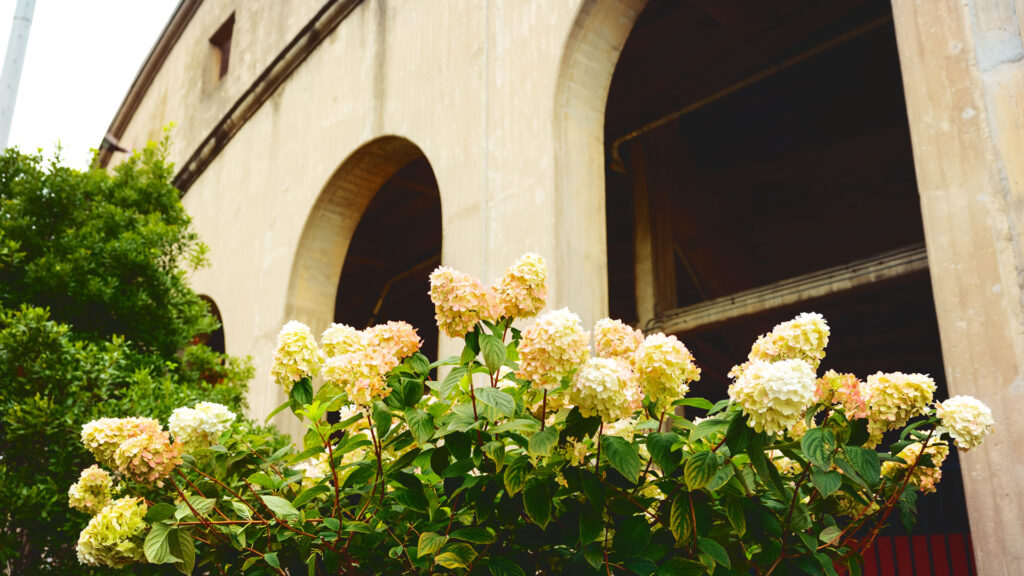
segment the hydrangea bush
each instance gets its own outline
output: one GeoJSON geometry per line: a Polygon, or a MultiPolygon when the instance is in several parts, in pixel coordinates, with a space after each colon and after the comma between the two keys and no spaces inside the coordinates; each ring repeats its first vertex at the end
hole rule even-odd
{"type": "Polygon", "coordinates": [[[184,573],[355,574],[524,574],[756,575],[859,573],[858,558],[896,513],[906,523],[913,522],[917,494],[934,491],[952,444],[965,451],[978,446],[993,426],[991,411],[976,399],[960,396],[935,404],[933,380],[923,374],[873,374],[862,381],[852,374],[819,373],[830,331],[820,314],[803,314],[756,340],[747,359],[732,370],[728,398],[716,402],[687,396],[690,383],[701,378],[697,362],[679,339],[661,334],[644,335],[619,321],[603,319],[593,327],[594,346],[579,317],[565,309],[547,312],[521,331],[514,322],[537,314],[545,307],[545,266],[537,255],[526,255],[490,287],[464,273],[441,266],[431,277],[430,293],[441,330],[466,342],[461,354],[431,363],[420,351],[414,328],[398,321],[362,330],[334,324],[317,341],[307,326],[291,321],[281,332],[272,373],[290,397],[277,411],[290,410],[308,429],[301,446],[276,449],[223,407],[206,403],[174,412],[168,434],[157,421],[135,418],[95,421],[83,428],[82,441],[113,475],[91,467],[71,489],[70,504],[96,514],[81,535],[78,552],[83,563],[121,566],[134,561],[173,564],[184,573]],[[132,495],[154,489],[163,497],[148,501],[132,495]]]}

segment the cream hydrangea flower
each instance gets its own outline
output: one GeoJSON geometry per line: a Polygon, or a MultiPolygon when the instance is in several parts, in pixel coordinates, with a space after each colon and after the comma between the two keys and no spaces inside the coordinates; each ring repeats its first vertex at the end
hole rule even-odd
{"type": "Polygon", "coordinates": [[[618,320],[604,318],[596,322],[594,328],[594,336],[596,353],[598,357],[611,358],[619,357],[626,358],[631,358],[638,348],[644,341],[643,333],[618,320]]]}
{"type": "MultiPolygon", "coordinates": [[[[918,462],[911,476],[909,483],[925,493],[932,493],[936,491],[936,484],[940,481],[942,474],[941,467],[949,453],[949,447],[945,442],[932,440],[924,450],[924,454],[930,456],[933,466],[925,466],[923,462],[918,462]]],[[[896,479],[901,471],[907,470],[917,462],[923,446],[922,442],[915,442],[905,447],[896,455],[907,463],[905,464],[893,461],[887,461],[882,464],[882,475],[896,479]]]]}
{"type": "Polygon", "coordinates": [[[168,477],[181,460],[182,445],[178,442],[171,442],[169,433],[162,430],[158,422],[152,420],[152,423],[136,428],[118,447],[113,456],[114,466],[117,471],[140,482],[162,484],[162,479],[168,477]]]}
{"type": "Polygon", "coordinates": [[[815,313],[802,313],[792,320],[778,324],[770,333],[760,336],[751,348],[747,363],[733,368],[728,376],[735,379],[751,362],[758,361],[773,362],[781,360],[795,359],[804,360],[816,371],[824,356],[830,333],[829,327],[822,315],[815,313]]]}
{"type": "Polygon", "coordinates": [[[641,393],[636,375],[626,363],[620,359],[598,358],[589,358],[575,373],[571,393],[572,399],[584,417],[598,416],[605,422],[611,423],[632,416],[641,406],[641,393]]]}
{"type": "Polygon", "coordinates": [[[545,281],[547,273],[545,260],[541,256],[531,253],[525,253],[512,266],[508,268],[494,286],[494,291],[500,311],[499,316],[514,318],[526,318],[534,316],[544,308],[547,292],[545,281]]]}
{"type": "Polygon", "coordinates": [[[957,395],[952,397],[941,403],[936,404],[936,414],[942,423],[937,431],[947,433],[954,440],[957,447],[965,451],[969,450],[981,444],[994,426],[994,419],[990,408],[979,400],[970,396],[957,395]]]}
{"type": "Polygon", "coordinates": [[[550,390],[558,387],[562,378],[570,373],[589,357],[589,334],[582,329],[580,318],[565,307],[545,314],[538,318],[535,323],[523,331],[519,349],[519,369],[516,373],[517,377],[532,381],[535,387],[550,390]]]}
{"type": "Polygon", "coordinates": [[[847,417],[851,419],[868,417],[868,406],[862,392],[862,385],[859,379],[853,374],[841,374],[829,369],[817,382],[816,395],[817,399],[843,406],[847,417]]]}
{"type": "Polygon", "coordinates": [[[333,323],[321,336],[321,346],[324,356],[328,358],[365,350],[368,346],[367,335],[362,331],[344,324],[333,323]]]}
{"type": "Polygon", "coordinates": [[[271,374],[277,384],[283,387],[286,393],[290,393],[294,383],[305,377],[313,377],[318,374],[323,360],[322,355],[308,326],[296,321],[290,321],[284,326],[279,334],[277,348],[274,355],[271,374]]]}
{"type": "Polygon", "coordinates": [[[403,321],[390,321],[384,324],[374,326],[366,330],[366,335],[370,343],[385,349],[397,359],[408,357],[418,351],[422,345],[422,341],[418,336],[416,328],[403,321]]]}
{"type": "Polygon", "coordinates": [[[637,421],[632,417],[627,417],[615,421],[605,427],[604,434],[610,436],[617,436],[623,438],[628,442],[632,443],[635,433],[635,428],[637,421]]]}
{"type": "Polygon", "coordinates": [[[470,275],[445,266],[440,266],[431,273],[429,295],[435,307],[435,316],[439,329],[449,337],[460,338],[474,329],[475,325],[482,320],[494,320],[497,314],[496,307],[496,297],[493,292],[488,291],[479,280],[470,275]]]}
{"type": "Polygon", "coordinates": [[[93,455],[98,462],[111,468],[115,468],[114,455],[121,443],[130,436],[136,434],[138,430],[152,428],[160,429],[160,423],[154,419],[146,418],[132,417],[128,418],[103,418],[91,421],[85,424],[82,429],[81,442],[93,455]]]}
{"type": "Polygon", "coordinates": [[[879,372],[868,377],[866,381],[861,387],[861,393],[864,398],[868,409],[869,429],[872,437],[870,443],[877,443],[885,431],[905,426],[910,419],[924,413],[933,396],[936,386],[934,382],[929,376],[921,374],[887,373],[879,372]]]}
{"type": "Polygon", "coordinates": [[[222,404],[203,401],[196,404],[193,408],[181,407],[174,410],[169,419],[169,430],[175,440],[181,443],[186,451],[209,447],[230,425],[238,417],[232,411],[222,404]]]}
{"type": "Polygon", "coordinates": [[[398,360],[389,350],[373,347],[362,351],[329,358],[324,366],[322,374],[325,381],[336,384],[347,393],[349,402],[362,406],[369,406],[373,399],[382,399],[389,394],[385,375],[398,364],[398,360]]]}
{"type": "Polygon", "coordinates": [[[659,403],[664,409],[672,402],[685,396],[689,390],[689,383],[700,379],[700,369],[695,365],[692,353],[674,336],[666,336],[660,332],[649,336],[638,346],[633,358],[633,366],[642,381],[643,391],[652,402],[659,403]]]}
{"type": "Polygon", "coordinates": [[[111,491],[114,484],[109,473],[98,466],[94,465],[82,471],[79,480],[71,486],[68,493],[69,497],[69,506],[80,511],[91,515],[97,513],[111,501],[111,491]]]}
{"type": "Polygon", "coordinates": [[[767,455],[780,474],[784,476],[795,476],[803,472],[802,466],[798,462],[786,457],[780,450],[771,450],[767,455]]]}
{"type": "Polygon", "coordinates": [[[805,361],[797,359],[790,359],[776,362],[752,361],[728,390],[730,399],[740,405],[743,411],[748,417],[748,424],[758,432],[764,431],[772,435],[778,434],[791,428],[801,419],[805,410],[814,403],[815,383],[814,369],[805,361]]]}
{"type": "Polygon", "coordinates": [[[102,509],[90,521],[80,535],[77,545],[78,561],[87,565],[121,568],[144,558],[143,541],[149,525],[143,520],[148,508],[141,498],[125,497],[114,501],[102,509]]]}

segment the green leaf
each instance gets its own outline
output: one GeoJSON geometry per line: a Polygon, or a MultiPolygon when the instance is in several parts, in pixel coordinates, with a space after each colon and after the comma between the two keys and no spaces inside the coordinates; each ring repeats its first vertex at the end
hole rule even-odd
{"type": "Polygon", "coordinates": [[[494,533],[488,529],[480,527],[467,527],[452,531],[449,536],[452,539],[456,539],[478,544],[489,544],[495,541],[494,533]]]}
{"type": "Polygon", "coordinates": [[[416,442],[421,446],[427,443],[433,437],[435,430],[433,423],[433,419],[429,414],[422,410],[417,408],[405,409],[405,420],[416,442]]]}
{"type": "Polygon", "coordinates": [[[841,475],[836,471],[822,471],[816,468],[811,471],[811,481],[815,488],[820,492],[823,497],[826,497],[838,490],[841,485],[842,481],[841,475]]]}
{"type": "Polygon", "coordinates": [[[344,521],[342,525],[344,532],[353,532],[369,534],[373,534],[374,532],[372,528],[368,523],[360,521],[344,521]]]}
{"type": "Polygon", "coordinates": [[[494,408],[507,417],[514,417],[516,407],[514,398],[509,394],[497,388],[483,387],[475,389],[475,394],[477,399],[485,404],[494,408]]]}
{"type": "Polygon", "coordinates": [[[442,548],[447,541],[449,537],[433,532],[422,532],[419,537],[417,549],[419,557],[433,554],[442,548]]]}
{"type": "Polygon", "coordinates": [[[415,406],[422,398],[424,391],[424,387],[423,382],[417,379],[405,378],[401,378],[401,386],[403,405],[406,408],[415,406]]]}
{"type": "Polygon", "coordinates": [[[804,435],[801,440],[801,448],[806,458],[812,463],[825,470],[830,469],[832,464],[832,457],[836,447],[836,440],[832,432],[825,428],[810,428],[804,435]]]}
{"type": "Polygon", "coordinates": [[[175,568],[181,573],[187,575],[191,575],[194,569],[196,560],[195,549],[194,543],[191,535],[184,530],[177,528],[172,530],[173,534],[168,538],[172,555],[180,558],[175,564],[175,568]]]}
{"type": "Polygon", "coordinates": [[[327,517],[323,519],[323,526],[332,531],[335,532],[339,531],[341,527],[341,522],[336,518],[327,517]]]}
{"type": "Polygon", "coordinates": [[[503,477],[506,490],[510,496],[513,496],[525,487],[530,467],[529,458],[519,456],[506,466],[503,477]]]}
{"type": "MultiPolygon", "coordinates": [[[[332,487],[324,484],[320,484],[305,490],[299,494],[292,503],[295,508],[299,508],[310,501],[317,496],[321,494],[327,493],[332,491],[332,487]]],[[[238,511],[238,507],[236,506],[236,512],[238,511]]],[[[236,505],[234,501],[232,505],[236,505]]],[[[248,508],[244,509],[248,512],[248,508]]]]}
{"type": "Polygon", "coordinates": [[[373,403],[372,418],[374,422],[378,439],[383,439],[390,429],[392,424],[392,415],[388,407],[382,402],[376,401],[373,403]]]}
{"type": "Polygon", "coordinates": [[[819,535],[819,538],[823,543],[828,544],[833,543],[839,536],[843,532],[842,529],[837,526],[830,526],[823,529],[819,535]]]}
{"type": "Polygon", "coordinates": [[[146,557],[149,562],[155,564],[178,562],[183,560],[172,555],[170,551],[170,543],[169,539],[172,527],[164,523],[160,522],[152,525],[144,543],[143,549],[146,557]]]}
{"type": "Polygon", "coordinates": [[[529,440],[529,452],[535,455],[545,457],[550,453],[552,448],[557,444],[558,438],[558,432],[554,428],[550,427],[533,435],[529,440]]]}
{"type": "Polygon", "coordinates": [[[490,558],[488,566],[492,576],[526,576],[522,568],[510,560],[503,558],[490,558]]]}
{"type": "Polygon", "coordinates": [[[611,466],[629,480],[635,484],[638,479],[641,468],[641,462],[637,451],[635,447],[624,439],[616,436],[604,436],[602,439],[602,448],[611,466]]]}
{"type": "Polygon", "coordinates": [[[251,510],[245,504],[240,501],[236,500],[232,500],[231,503],[233,509],[238,516],[246,520],[251,519],[251,510]]]}
{"type": "Polygon", "coordinates": [[[307,377],[303,377],[293,385],[290,395],[293,411],[311,403],[313,398],[313,389],[311,380],[307,377]]]}
{"type": "Polygon", "coordinates": [[[463,377],[467,374],[466,368],[462,366],[458,366],[451,369],[442,382],[439,393],[441,401],[447,399],[463,377]]]}
{"type": "Polygon", "coordinates": [[[746,531],[746,520],[741,501],[735,498],[729,498],[725,500],[725,507],[726,515],[730,523],[736,532],[738,536],[742,537],[746,531]]]}
{"type": "Polygon", "coordinates": [[[275,568],[280,569],[280,564],[276,552],[271,552],[266,554],[262,557],[269,565],[275,568]]]}
{"type": "Polygon", "coordinates": [[[416,351],[408,360],[410,367],[417,373],[423,376],[427,376],[431,368],[429,360],[426,356],[416,351]]]}
{"type": "Polygon", "coordinates": [[[870,435],[868,428],[868,420],[864,418],[853,420],[850,424],[850,431],[849,438],[847,441],[847,445],[856,446],[861,446],[869,439],[870,435]]]}
{"type": "Polygon", "coordinates": [[[715,491],[719,489],[727,483],[731,479],[735,472],[732,466],[727,465],[719,468],[719,469],[709,483],[707,484],[706,489],[710,491],[715,491]]]}
{"type": "Polygon", "coordinates": [[[690,398],[685,398],[677,400],[671,403],[674,406],[689,406],[706,410],[712,410],[713,405],[710,401],[699,397],[692,397],[690,398]]]}
{"type": "Polygon", "coordinates": [[[476,552],[469,544],[461,543],[457,543],[449,546],[444,553],[438,554],[435,558],[435,562],[446,568],[452,569],[459,568],[467,568],[476,556],[476,552]]]}
{"type": "Polygon", "coordinates": [[[719,564],[728,568],[732,566],[727,552],[721,544],[714,540],[709,538],[698,538],[697,544],[699,549],[712,557],[719,564]]]}
{"type": "Polygon", "coordinates": [[[552,499],[546,484],[543,480],[535,477],[529,479],[523,491],[524,506],[527,513],[531,520],[542,528],[546,527],[547,524],[550,519],[552,499]]]}
{"type": "Polygon", "coordinates": [[[845,450],[848,459],[853,468],[869,485],[873,486],[877,485],[880,479],[881,464],[876,451],[860,447],[848,446],[843,450],[845,450]]]}
{"type": "Polygon", "coordinates": [[[665,475],[671,474],[680,464],[682,457],[682,453],[672,449],[672,446],[682,439],[678,434],[670,432],[666,433],[659,433],[655,432],[648,435],[646,441],[646,445],[655,463],[661,468],[665,475]]]}
{"type": "Polygon", "coordinates": [[[719,463],[717,455],[711,452],[699,452],[687,459],[684,468],[684,478],[690,490],[696,490],[705,486],[713,479],[719,468],[719,463]]]}
{"type": "Polygon", "coordinates": [[[748,446],[754,431],[748,426],[748,419],[745,415],[741,414],[731,420],[726,431],[726,443],[732,453],[736,455],[740,453],[748,446]]]}
{"type": "Polygon", "coordinates": [[[677,495],[671,506],[670,517],[670,528],[677,541],[682,542],[689,540],[693,529],[692,514],[690,502],[690,496],[687,492],[677,495]]]}
{"type": "Polygon", "coordinates": [[[490,373],[493,374],[502,366],[506,358],[506,350],[505,345],[500,338],[489,334],[482,334],[479,339],[481,351],[486,365],[490,373]]]}
{"type": "Polygon", "coordinates": [[[265,505],[275,514],[280,517],[287,519],[297,518],[299,514],[298,510],[286,499],[276,496],[267,495],[260,497],[265,505]]]}
{"type": "Polygon", "coordinates": [[[712,435],[725,432],[729,425],[729,421],[720,417],[707,419],[701,422],[690,432],[689,438],[690,442],[694,442],[712,435]]]}
{"type": "Polygon", "coordinates": [[[174,514],[176,510],[176,506],[166,503],[157,503],[149,508],[144,518],[145,521],[150,524],[171,518],[174,514]]]}

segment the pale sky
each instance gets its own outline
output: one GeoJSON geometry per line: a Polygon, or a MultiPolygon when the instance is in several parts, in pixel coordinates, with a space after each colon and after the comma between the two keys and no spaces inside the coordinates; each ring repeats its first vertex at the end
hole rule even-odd
{"type": "MultiPolygon", "coordinates": [[[[50,156],[58,140],[63,148],[62,157],[67,165],[85,168],[91,158],[90,149],[98,146],[143,62],[178,4],[178,0],[37,0],[13,118],[9,146],[17,146],[24,152],[34,152],[40,147],[50,156]]],[[[16,0],[0,0],[0,53],[6,52],[16,0]]]]}

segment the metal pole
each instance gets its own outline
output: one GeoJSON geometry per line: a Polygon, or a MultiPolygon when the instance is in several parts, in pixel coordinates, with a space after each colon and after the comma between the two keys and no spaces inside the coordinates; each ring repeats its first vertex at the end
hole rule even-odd
{"type": "Polygon", "coordinates": [[[14,109],[18,91],[18,87],[26,51],[31,23],[35,5],[35,0],[18,0],[11,29],[8,45],[0,78],[0,149],[6,148],[8,143],[14,109]]]}

